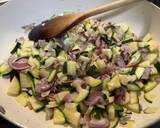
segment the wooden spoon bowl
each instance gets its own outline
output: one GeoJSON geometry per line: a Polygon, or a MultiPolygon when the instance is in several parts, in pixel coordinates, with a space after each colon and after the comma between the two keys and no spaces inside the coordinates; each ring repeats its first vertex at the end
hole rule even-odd
{"type": "Polygon", "coordinates": [[[140,0],[118,0],[113,2],[99,7],[86,12],[74,13],[61,16],[58,16],[50,20],[43,22],[39,25],[35,26],[31,31],[28,36],[30,40],[37,41],[40,39],[50,39],[63,33],[64,32],[65,32],[80,22],[87,18],[98,14],[103,13],[110,10],[124,6],[135,2],[142,1],[140,0]]]}

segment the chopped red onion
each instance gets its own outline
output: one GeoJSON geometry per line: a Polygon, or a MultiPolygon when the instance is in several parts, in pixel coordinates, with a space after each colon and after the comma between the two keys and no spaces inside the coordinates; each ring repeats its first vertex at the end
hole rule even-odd
{"type": "Polygon", "coordinates": [[[131,56],[131,51],[130,47],[126,45],[122,45],[121,48],[121,55],[124,59],[124,60],[128,65],[129,60],[130,62],[131,56]]]}
{"type": "Polygon", "coordinates": [[[117,104],[123,104],[126,98],[126,92],[127,92],[126,88],[122,87],[119,88],[114,90],[113,92],[114,98],[114,102],[117,104]]]}
{"type": "Polygon", "coordinates": [[[124,60],[122,56],[120,55],[116,55],[115,62],[119,67],[125,67],[126,65],[124,60]]]}
{"type": "Polygon", "coordinates": [[[66,94],[64,97],[63,101],[66,102],[71,102],[72,100],[72,94],[66,94]]]}
{"type": "Polygon", "coordinates": [[[141,79],[148,80],[151,73],[151,68],[150,67],[146,67],[141,78],[141,79]]]}
{"type": "Polygon", "coordinates": [[[98,37],[95,42],[95,44],[97,48],[101,48],[102,43],[101,42],[100,37],[98,37]]]}
{"type": "Polygon", "coordinates": [[[94,119],[91,119],[89,122],[89,128],[109,128],[109,120],[106,118],[98,120],[94,119]]]}
{"type": "Polygon", "coordinates": [[[107,67],[99,72],[99,74],[100,76],[107,75],[111,76],[113,72],[117,71],[115,70],[120,70],[118,69],[120,68],[115,65],[111,65],[107,67]]]}
{"type": "Polygon", "coordinates": [[[41,80],[36,87],[36,89],[35,87],[36,92],[40,93],[44,92],[49,91],[52,87],[48,82],[46,78],[45,78],[41,79],[41,80]]]}
{"type": "Polygon", "coordinates": [[[28,56],[20,57],[16,59],[15,60],[13,56],[11,56],[8,60],[8,64],[12,69],[17,70],[24,70],[29,68],[30,66],[28,63],[29,56],[28,58],[28,56]]]}
{"type": "Polygon", "coordinates": [[[93,91],[95,92],[91,92],[89,96],[85,102],[85,104],[89,106],[93,106],[99,103],[100,100],[103,94],[101,91],[93,91]]]}
{"type": "Polygon", "coordinates": [[[47,42],[44,40],[37,40],[39,41],[35,43],[36,47],[40,48],[44,48],[46,46],[47,42]]]}

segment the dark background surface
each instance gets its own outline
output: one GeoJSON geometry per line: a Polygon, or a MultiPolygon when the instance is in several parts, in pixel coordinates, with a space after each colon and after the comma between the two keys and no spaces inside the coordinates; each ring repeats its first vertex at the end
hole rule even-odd
{"type": "MultiPolygon", "coordinates": [[[[12,124],[1,117],[0,118],[0,128],[18,128],[18,127],[12,124]]],[[[158,122],[149,127],[147,128],[160,128],[160,122],[158,122]]],[[[160,0],[148,0],[153,2],[157,5],[160,6],[160,0]]],[[[1,4],[0,3],[0,5],[1,5],[1,4]]]]}

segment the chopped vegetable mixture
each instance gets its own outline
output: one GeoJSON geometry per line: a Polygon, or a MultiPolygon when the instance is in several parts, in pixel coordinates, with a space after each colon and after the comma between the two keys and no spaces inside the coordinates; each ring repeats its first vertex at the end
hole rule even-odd
{"type": "Polygon", "coordinates": [[[31,41],[22,37],[17,39],[10,50],[11,56],[0,65],[0,72],[2,76],[10,78],[10,83],[7,94],[16,97],[16,101],[20,103],[23,107],[28,107],[36,112],[43,110],[46,112],[46,119],[49,120],[53,118],[54,124],[63,124],[67,123],[73,127],[78,128],[115,128],[118,124],[131,126],[134,122],[131,118],[132,113],[139,113],[144,110],[144,113],[150,114],[155,112],[155,109],[150,107],[146,108],[142,108],[139,98],[144,92],[144,99],[151,104],[156,96],[150,93],[160,82],[160,78],[159,74],[160,70],[160,51],[159,44],[148,34],[142,39],[137,38],[135,34],[129,29],[128,25],[124,24],[105,23],[97,20],[86,20],[73,28],[59,37],[51,39],[47,41],[43,40],[36,42],[31,41]]]}

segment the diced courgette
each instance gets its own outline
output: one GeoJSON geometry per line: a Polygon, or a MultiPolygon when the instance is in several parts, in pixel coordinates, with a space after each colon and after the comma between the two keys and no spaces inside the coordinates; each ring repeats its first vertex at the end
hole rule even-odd
{"type": "Polygon", "coordinates": [[[0,74],[2,74],[2,76],[5,76],[9,74],[12,70],[9,66],[10,65],[4,63],[0,65],[0,74]]]}
{"type": "Polygon", "coordinates": [[[154,52],[158,50],[158,45],[159,45],[155,40],[151,40],[147,43],[149,46],[149,50],[152,52],[154,52]]]}
{"type": "Polygon", "coordinates": [[[120,75],[117,75],[115,76],[109,81],[107,85],[108,85],[109,92],[110,91],[112,91],[117,88],[121,87],[119,76],[120,75]]]}
{"type": "Polygon", "coordinates": [[[88,96],[89,92],[87,89],[80,89],[79,92],[75,97],[74,103],[75,101],[77,103],[82,101],[88,96]]]}
{"type": "Polygon", "coordinates": [[[155,88],[157,85],[158,84],[154,81],[150,81],[146,84],[145,84],[143,88],[144,92],[148,92],[155,88]]]}
{"type": "Polygon", "coordinates": [[[132,67],[126,68],[127,67],[121,69],[121,74],[129,74],[132,70],[133,68],[132,67]]]}
{"type": "Polygon", "coordinates": [[[105,48],[107,49],[102,49],[102,53],[109,59],[113,58],[112,57],[112,50],[110,49],[105,48]]]}
{"type": "Polygon", "coordinates": [[[136,75],[119,75],[120,82],[122,85],[126,85],[127,87],[128,83],[131,83],[135,81],[136,79],[136,75]]]}
{"type": "Polygon", "coordinates": [[[68,78],[66,74],[63,74],[63,72],[59,72],[58,74],[57,72],[57,76],[60,81],[66,81],[68,78]]]}
{"type": "Polygon", "coordinates": [[[53,120],[54,124],[64,124],[65,122],[65,118],[63,112],[57,108],[54,108],[53,116],[53,120]]]}
{"type": "Polygon", "coordinates": [[[32,88],[34,85],[32,79],[29,75],[28,73],[22,72],[20,74],[20,81],[21,87],[28,88],[32,88]]]}
{"type": "Polygon", "coordinates": [[[87,69],[86,74],[89,76],[95,77],[98,73],[98,70],[96,66],[94,65],[91,66],[87,69]]]}
{"type": "Polygon", "coordinates": [[[110,120],[110,124],[109,128],[116,128],[119,122],[119,117],[116,117],[112,120],[110,120]]]}
{"type": "Polygon", "coordinates": [[[120,24],[120,26],[124,32],[127,32],[129,30],[129,26],[128,25],[123,23],[124,24],[120,24]]]}
{"type": "Polygon", "coordinates": [[[32,97],[29,97],[29,102],[30,102],[32,107],[35,112],[39,111],[40,110],[44,107],[44,104],[36,99],[33,95],[32,97]]]}
{"type": "Polygon", "coordinates": [[[48,78],[48,82],[50,82],[55,78],[56,74],[56,69],[54,69],[50,74],[48,78]]]}
{"type": "Polygon", "coordinates": [[[127,103],[126,108],[131,111],[136,113],[140,113],[140,105],[137,103],[133,104],[128,104],[127,103]]]}
{"type": "Polygon", "coordinates": [[[145,93],[144,96],[144,98],[147,102],[152,103],[156,96],[156,95],[148,93],[145,93]]]}
{"type": "Polygon", "coordinates": [[[17,78],[15,77],[17,76],[14,76],[8,88],[7,93],[7,94],[11,96],[15,96],[19,95],[21,87],[20,88],[20,84],[17,78]]]}
{"type": "Polygon", "coordinates": [[[22,92],[21,94],[16,97],[16,101],[22,105],[24,107],[26,107],[28,102],[29,96],[26,92],[22,92]]]}
{"type": "Polygon", "coordinates": [[[125,34],[123,43],[127,43],[133,41],[134,35],[134,34],[128,31],[126,34],[125,34]]]}
{"type": "Polygon", "coordinates": [[[81,115],[77,110],[77,104],[75,103],[65,103],[65,107],[63,111],[65,115],[67,121],[73,126],[77,128],[80,124],[80,119],[81,115]]]}
{"type": "Polygon", "coordinates": [[[50,72],[44,68],[40,68],[39,73],[40,76],[43,77],[48,78],[50,74],[50,72]]]}
{"type": "Polygon", "coordinates": [[[139,67],[138,66],[135,72],[135,74],[139,80],[141,78],[145,70],[145,68],[139,67]]]}
{"type": "Polygon", "coordinates": [[[130,99],[129,103],[132,104],[139,103],[138,93],[133,91],[132,91],[129,93],[130,99]]]}
{"type": "Polygon", "coordinates": [[[51,101],[45,106],[48,108],[53,108],[58,107],[58,103],[55,101],[51,101]]]}
{"type": "Polygon", "coordinates": [[[141,54],[138,50],[137,52],[133,54],[131,59],[128,65],[129,66],[131,66],[138,63],[141,58],[141,54]]]}
{"type": "Polygon", "coordinates": [[[56,62],[56,58],[54,57],[50,57],[46,59],[45,62],[45,66],[48,67],[52,65],[52,64],[56,62]]]}
{"type": "Polygon", "coordinates": [[[136,42],[131,42],[126,45],[130,48],[131,52],[132,53],[136,52],[138,49],[138,43],[136,42]]]}
{"type": "Polygon", "coordinates": [[[127,124],[123,125],[123,127],[121,128],[134,128],[135,121],[133,120],[129,120],[128,119],[127,124]]]}
{"type": "Polygon", "coordinates": [[[150,42],[148,41],[152,40],[152,37],[150,33],[149,33],[143,37],[143,41],[146,42],[150,42]]]}
{"type": "Polygon", "coordinates": [[[149,64],[154,64],[156,61],[157,57],[158,57],[156,53],[151,53],[147,55],[144,59],[145,60],[147,60],[151,63],[149,64]]]}
{"type": "Polygon", "coordinates": [[[40,70],[39,69],[35,67],[31,67],[31,70],[30,68],[29,72],[33,77],[38,78],[39,78],[40,74],[40,70]]]}
{"type": "Polygon", "coordinates": [[[107,108],[108,112],[108,116],[110,120],[114,120],[116,115],[115,114],[115,109],[113,105],[111,103],[110,106],[109,104],[107,108]]]}
{"type": "Polygon", "coordinates": [[[82,62],[89,62],[90,58],[82,55],[80,55],[79,60],[82,62]]]}
{"type": "Polygon", "coordinates": [[[10,50],[9,50],[11,54],[13,54],[18,50],[16,49],[20,48],[21,44],[19,42],[15,42],[15,44],[14,42],[10,48],[10,50]]]}
{"type": "Polygon", "coordinates": [[[29,58],[28,62],[31,67],[32,65],[32,68],[36,68],[39,69],[40,67],[40,63],[36,58],[30,57],[29,58]]]}
{"type": "Polygon", "coordinates": [[[34,47],[32,47],[32,53],[33,57],[35,57],[39,56],[39,50],[34,47]]]}
{"type": "Polygon", "coordinates": [[[157,112],[158,108],[154,107],[148,107],[146,108],[142,111],[146,114],[151,114],[157,112]]]}
{"type": "Polygon", "coordinates": [[[60,92],[56,94],[55,95],[55,99],[57,103],[61,103],[66,95],[69,94],[69,91],[64,91],[60,92]]]}
{"type": "Polygon", "coordinates": [[[128,84],[127,87],[128,90],[131,91],[140,91],[140,87],[135,84],[128,84]]]}
{"type": "Polygon", "coordinates": [[[137,66],[141,67],[146,68],[144,67],[149,67],[150,66],[150,62],[151,61],[147,60],[142,62],[137,66]]]}
{"type": "Polygon", "coordinates": [[[98,69],[104,69],[106,66],[105,61],[102,59],[100,59],[96,61],[96,66],[97,64],[98,69]]]}
{"type": "Polygon", "coordinates": [[[64,63],[63,68],[63,73],[65,73],[70,76],[75,76],[76,75],[76,71],[77,65],[75,61],[68,61],[64,63]]]}
{"type": "Polygon", "coordinates": [[[101,84],[103,82],[99,79],[96,79],[90,76],[85,78],[89,86],[94,87],[95,87],[101,84]]]}

